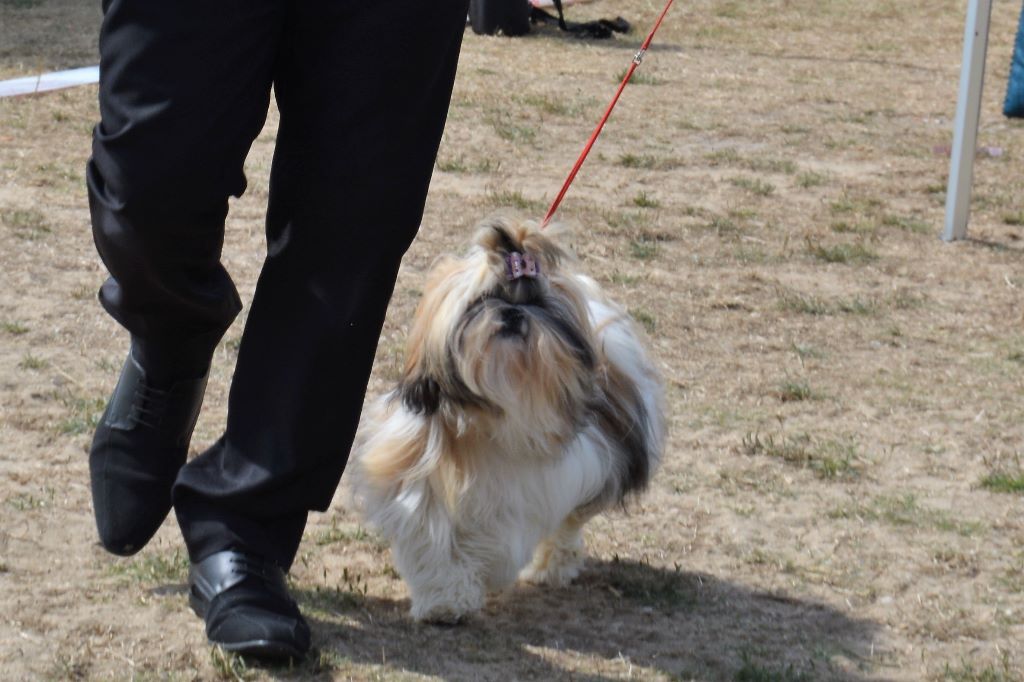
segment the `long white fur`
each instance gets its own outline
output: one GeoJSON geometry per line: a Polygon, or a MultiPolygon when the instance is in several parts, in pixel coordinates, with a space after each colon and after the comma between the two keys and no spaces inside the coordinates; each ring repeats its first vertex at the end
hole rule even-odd
{"type": "MultiPolygon", "coordinates": [[[[512,413],[473,454],[474,467],[453,509],[431,474],[445,457],[446,438],[439,418],[411,411],[393,391],[368,406],[354,447],[351,467],[355,497],[368,523],[390,541],[396,569],[409,585],[414,619],[453,622],[481,608],[487,593],[504,589],[518,578],[561,586],[575,578],[583,564],[582,524],[592,515],[621,501],[621,461],[594,419],[554,452],[548,442],[537,443],[536,416],[525,409],[522,422],[512,413]],[[363,462],[376,449],[414,442],[423,447],[414,466],[398,479],[384,484],[366,477],[363,462]]],[[[618,368],[635,387],[644,404],[646,439],[652,446],[651,473],[656,468],[664,443],[663,393],[660,380],[628,315],[605,297],[594,280],[576,273],[573,280],[586,299],[594,340],[606,362],[618,368]]],[[[459,414],[459,433],[473,433],[473,414],[459,414]]]]}

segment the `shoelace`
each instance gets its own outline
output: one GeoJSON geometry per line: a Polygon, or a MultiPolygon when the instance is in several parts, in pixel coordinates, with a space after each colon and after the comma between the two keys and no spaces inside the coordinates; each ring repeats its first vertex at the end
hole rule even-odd
{"type": "Polygon", "coordinates": [[[294,606],[294,601],[288,593],[283,581],[283,576],[277,567],[262,560],[251,558],[243,555],[231,557],[230,561],[233,570],[244,575],[249,578],[254,578],[259,580],[276,595],[294,606]]]}
{"type": "Polygon", "coordinates": [[[170,392],[155,388],[142,383],[136,385],[133,417],[136,423],[149,428],[158,428],[162,418],[166,411],[167,403],[170,392]]]}
{"type": "Polygon", "coordinates": [[[259,578],[265,581],[273,581],[277,574],[266,563],[243,556],[237,556],[231,558],[230,562],[237,571],[247,575],[259,578]]]}

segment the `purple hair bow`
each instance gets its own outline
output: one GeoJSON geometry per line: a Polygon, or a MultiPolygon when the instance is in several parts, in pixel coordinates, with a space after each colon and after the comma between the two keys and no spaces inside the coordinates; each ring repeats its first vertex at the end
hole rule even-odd
{"type": "Polygon", "coordinates": [[[536,278],[540,273],[539,264],[532,254],[527,253],[509,252],[505,258],[507,279],[511,281],[519,279],[523,277],[530,278],[536,278]]]}

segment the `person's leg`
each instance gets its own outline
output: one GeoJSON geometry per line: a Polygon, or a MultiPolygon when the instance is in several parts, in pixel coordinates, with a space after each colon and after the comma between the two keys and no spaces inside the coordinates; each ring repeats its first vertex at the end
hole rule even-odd
{"type": "Polygon", "coordinates": [[[95,436],[90,458],[95,510],[101,541],[112,553],[129,554],[144,546],[170,509],[170,487],[185,457],[213,349],[241,307],[238,295],[220,259],[228,197],[245,191],[242,167],[246,153],[265,120],[284,16],[281,0],[185,0],[174,2],[107,0],[100,38],[101,72],[99,96],[101,120],[94,130],[93,153],[86,170],[95,246],[111,274],[99,293],[102,306],[131,333],[132,347],[121,378],[95,436]]]}
{"type": "Polygon", "coordinates": [[[308,510],[326,510],[341,476],[357,424],[375,350],[400,261],[417,230],[449,102],[466,17],[467,1],[432,3],[410,0],[357,3],[312,0],[294,5],[275,86],[281,114],[267,225],[269,248],[241,344],[224,437],[181,470],[174,489],[175,508],[193,562],[227,549],[251,551],[287,568],[294,559],[308,510]]]}

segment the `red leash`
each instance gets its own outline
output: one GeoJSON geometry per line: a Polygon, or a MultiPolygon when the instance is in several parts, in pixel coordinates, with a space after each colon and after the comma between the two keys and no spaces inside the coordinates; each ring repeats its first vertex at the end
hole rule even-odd
{"type": "Polygon", "coordinates": [[[625,87],[636,69],[641,63],[646,52],[649,47],[656,32],[674,0],[668,0],[655,24],[633,59],[631,64],[607,109],[591,135],[584,148],[541,223],[540,229],[545,228],[553,216],[603,128],[625,87]]]}

